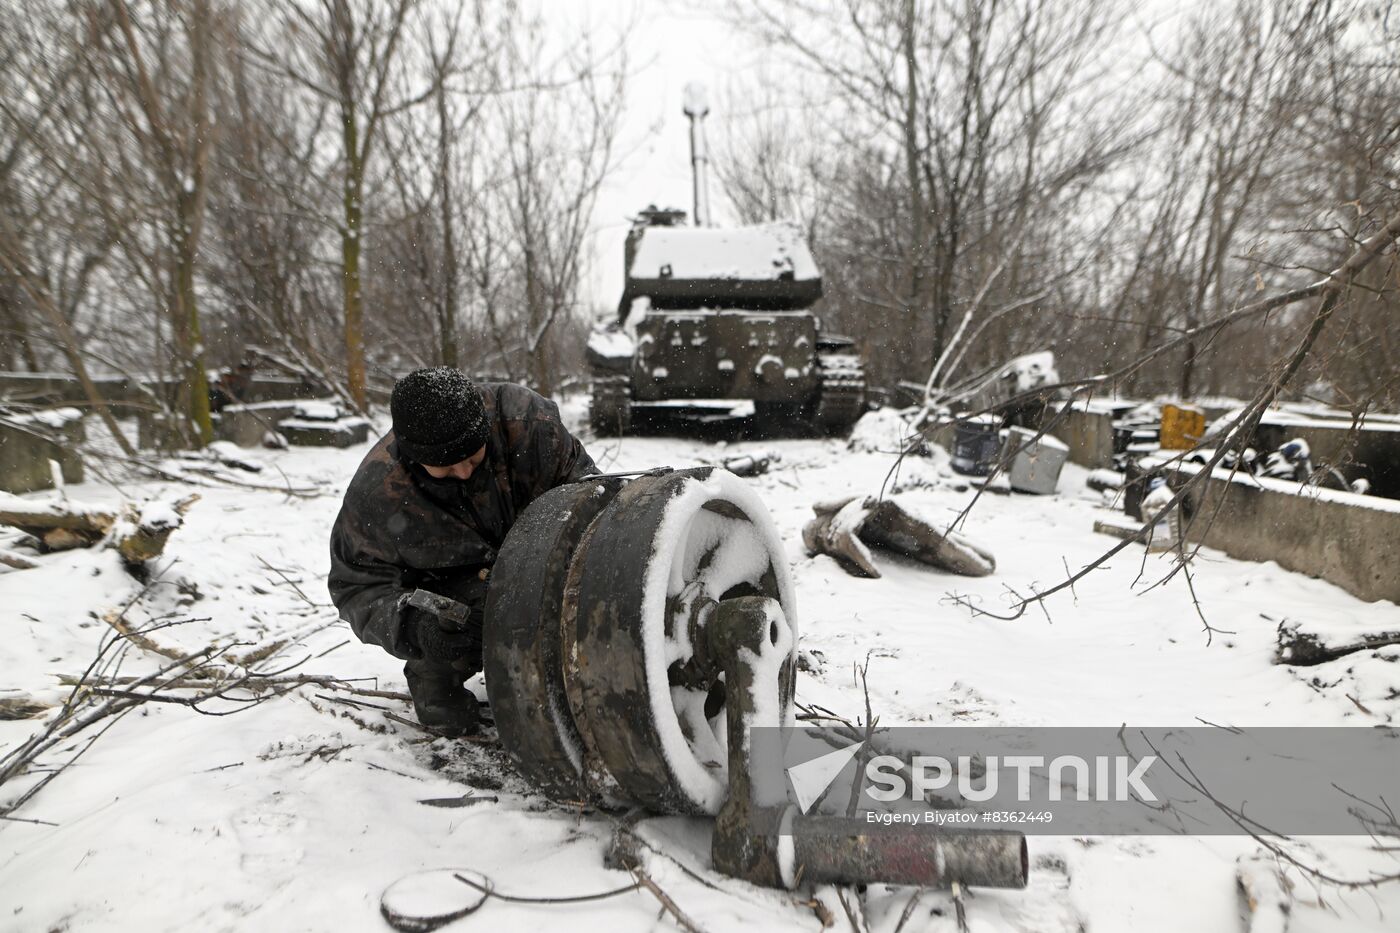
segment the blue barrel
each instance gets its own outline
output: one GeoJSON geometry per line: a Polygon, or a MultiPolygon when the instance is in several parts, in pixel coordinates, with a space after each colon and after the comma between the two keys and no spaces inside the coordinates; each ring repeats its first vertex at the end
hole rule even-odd
{"type": "Polygon", "coordinates": [[[951,458],[951,467],[961,474],[975,476],[987,476],[1000,451],[999,422],[991,416],[981,416],[958,423],[955,427],[951,458]]]}

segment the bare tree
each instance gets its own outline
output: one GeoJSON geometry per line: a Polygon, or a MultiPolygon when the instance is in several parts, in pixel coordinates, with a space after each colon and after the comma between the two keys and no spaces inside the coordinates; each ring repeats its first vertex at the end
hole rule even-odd
{"type": "Polygon", "coordinates": [[[339,220],[323,206],[336,198],[336,165],[319,153],[332,116],[332,104],[314,96],[289,93],[288,81],[280,72],[262,67],[247,34],[255,29],[248,9],[241,9],[236,21],[238,51],[229,66],[229,91],[218,119],[226,126],[237,127],[220,135],[215,154],[218,170],[210,195],[214,240],[206,274],[223,303],[222,331],[230,356],[249,346],[271,351],[320,384],[344,394],[341,283],[336,271],[341,263],[329,255],[339,246],[339,220]]]}
{"type": "MultiPolygon", "coordinates": [[[[1286,155],[1278,141],[1290,124],[1292,107],[1318,56],[1321,35],[1336,25],[1323,15],[1321,7],[1249,0],[1232,8],[1233,21],[1223,28],[1219,16],[1198,19],[1189,25],[1171,68],[1179,90],[1166,117],[1172,132],[1164,148],[1182,162],[1163,195],[1175,226],[1155,235],[1173,243],[1170,277],[1186,287],[1179,325],[1190,329],[1222,311],[1233,299],[1254,289],[1233,259],[1238,241],[1250,232],[1249,221],[1257,222],[1261,202],[1286,155]]],[[[1193,395],[1201,346],[1194,339],[1186,341],[1177,392],[1187,399],[1193,395]]]]}
{"type": "Polygon", "coordinates": [[[129,454],[133,451],[90,373],[88,340],[78,325],[78,315],[111,248],[114,232],[84,205],[73,175],[73,154],[94,110],[95,88],[85,50],[72,36],[79,19],[62,10],[42,11],[24,18],[7,8],[0,29],[6,41],[0,74],[6,93],[0,95],[0,123],[5,141],[0,160],[0,322],[6,322],[6,345],[13,345],[32,370],[48,357],[47,344],[55,346],[79,380],[89,403],[99,413],[115,441],[129,454]]]}
{"type": "Polygon", "coordinates": [[[741,223],[751,224],[790,219],[802,224],[810,242],[817,242],[831,215],[831,157],[824,150],[823,139],[803,130],[804,119],[819,115],[793,108],[786,96],[782,78],[765,72],[728,90],[716,124],[716,156],[712,166],[741,223]]]}
{"type": "Polygon", "coordinates": [[[878,342],[899,374],[926,373],[945,355],[955,330],[977,300],[998,307],[1023,301],[1064,269],[1046,268],[1046,241],[1031,234],[1049,229],[1122,157],[1132,141],[1119,109],[1084,91],[1101,68],[1099,57],[1116,21],[1113,5],[1095,0],[1063,5],[975,0],[845,0],[830,4],[733,2],[730,11],[736,23],[754,29],[815,81],[813,112],[826,149],[839,154],[827,175],[832,221],[816,238],[828,273],[834,316],[858,335],[878,342]]]}
{"type": "Polygon", "coordinates": [[[589,246],[593,206],[601,184],[615,167],[615,143],[626,72],[625,35],[609,48],[597,49],[590,40],[558,52],[546,41],[542,19],[523,21],[512,33],[498,64],[504,76],[493,113],[502,144],[494,159],[498,176],[486,183],[494,191],[504,233],[510,242],[522,311],[514,326],[502,328],[498,314],[495,323],[501,345],[516,344],[525,360],[531,382],[546,395],[554,390],[557,370],[553,339],[559,325],[574,314],[589,246]]]}
{"type": "Polygon", "coordinates": [[[418,330],[436,335],[434,347],[408,350],[416,356],[454,367],[468,365],[469,356],[462,347],[464,319],[471,295],[469,250],[465,246],[471,229],[486,222],[487,209],[477,189],[476,155],[486,145],[481,138],[489,132],[483,112],[496,90],[494,59],[515,17],[510,10],[497,16],[481,2],[472,7],[459,7],[428,20],[422,45],[426,52],[424,67],[432,92],[425,106],[405,114],[386,143],[391,151],[389,172],[400,218],[387,240],[383,268],[386,289],[404,290],[420,298],[403,311],[423,323],[418,330]]]}
{"type": "Polygon", "coordinates": [[[326,101],[336,110],[340,169],[340,262],[347,387],[353,403],[362,410],[367,406],[365,336],[361,262],[365,227],[366,180],[387,120],[432,96],[433,83],[410,90],[405,85],[403,61],[410,15],[420,12],[419,0],[319,0],[315,4],[277,3],[268,9],[285,40],[272,48],[260,48],[260,59],[274,65],[284,77],[310,95],[326,101]]]}
{"type": "Polygon", "coordinates": [[[126,0],[109,0],[113,28],[109,29],[96,9],[89,13],[94,34],[101,38],[104,55],[97,60],[110,92],[108,103],[136,144],[130,165],[145,177],[122,179],[127,183],[145,181],[144,221],[157,228],[166,255],[163,291],[178,357],[178,407],[187,417],[197,444],[213,440],[203,338],[198,304],[197,267],[207,201],[209,157],[215,134],[211,103],[219,65],[214,32],[219,26],[208,0],[162,0],[139,8],[146,15],[136,19],[126,0]]]}

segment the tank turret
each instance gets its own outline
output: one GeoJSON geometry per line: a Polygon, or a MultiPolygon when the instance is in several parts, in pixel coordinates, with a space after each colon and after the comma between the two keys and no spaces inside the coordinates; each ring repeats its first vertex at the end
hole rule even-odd
{"type": "Polygon", "coordinates": [[[822,295],[822,278],[799,227],[789,220],[760,225],[725,228],[652,224],[636,225],[629,237],[629,252],[622,306],[629,309],[634,299],[645,296],[653,309],[747,308],[757,310],[800,310],[812,306],[822,295]]]}

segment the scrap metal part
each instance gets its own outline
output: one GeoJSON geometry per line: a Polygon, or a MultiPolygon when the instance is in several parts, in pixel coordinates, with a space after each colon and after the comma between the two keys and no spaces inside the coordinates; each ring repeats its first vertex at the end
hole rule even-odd
{"type": "MultiPolygon", "coordinates": [[[[784,554],[765,542],[766,515],[757,503],[743,504],[724,493],[725,484],[739,482],[721,469],[698,468],[631,482],[591,530],[589,543],[575,563],[579,571],[576,616],[563,627],[566,689],[581,733],[631,800],[660,812],[713,814],[722,802],[726,765],[718,720],[726,698],[721,673],[693,656],[716,603],[744,594],[780,600],[796,619],[784,554]],[[647,581],[660,572],[667,584],[665,593],[648,593],[647,581]]],[[[780,676],[782,709],[791,707],[795,680],[795,650],[780,676]]]]}
{"type": "Polygon", "coordinates": [[[792,806],[762,806],[753,802],[748,734],[763,691],[776,686],[764,683],[753,659],[762,655],[765,639],[774,639],[781,608],[764,599],[742,598],[722,602],[708,631],[711,654],[724,659],[728,695],[727,710],[729,769],[729,795],[716,820],[711,859],[719,871],[767,887],[793,888],[799,883],[877,883],[948,887],[955,883],[985,887],[1024,888],[1028,877],[1028,851],[1023,834],[1012,832],[934,834],[930,832],[870,835],[850,835],[848,823],[826,815],[804,815],[792,806]]]}
{"type": "MultiPolygon", "coordinates": [[[[638,803],[663,812],[713,814],[723,801],[726,761],[723,743],[724,673],[697,655],[705,626],[719,600],[739,595],[763,595],[782,601],[791,619],[796,617],[785,557],[760,502],[728,471],[706,467],[679,471],[652,472],[623,483],[622,478],[593,478],[553,490],[526,509],[507,538],[491,580],[484,651],[486,681],[502,742],[523,775],[554,800],[621,806],[638,803]]],[[[791,709],[796,669],[795,651],[782,670],[784,712],[791,709]]]]}
{"type": "MultiPolygon", "coordinates": [[[[796,617],[786,560],[761,504],[733,475],[711,467],[635,477],[592,479],[553,490],[527,508],[508,536],[490,581],[484,659],[488,689],[502,744],[524,776],[555,800],[622,807],[638,805],[660,813],[717,815],[712,852],[716,869],[757,884],[789,888],[801,883],[860,882],[929,885],[1025,886],[1027,849],[1016,833],[851,835],[828,816],[804,815],[791,806],[756,807],[751,796],[749,730],[755,726],[791,726],[796,674],[796,617]]],[[[901,534],[899,517],[873,509],[884,536],[901,534]]]]}
{"type": "Polygon", "coordinates": [[[859,529],[871,512],[862,498],[855,497],[835,503],[820,503],[813,508],[818,515],[804,527],[802,533],[804,544],[809,555],[826,554],[835,558],[849,574],[870,578],[881,578],[881,573],[875,565],[869,550],[859,537],[859,529]]]}
{"type": "Polygon", "coordinates": [[[870,555],[869,547],[883,548],[941,569],[967,576],[985,576],[994,572],[996,564],[994,555],[956,532],[942,531],[906,509],[894,499],[852,497],[847,499],[814,505],[815,518],[803,528],[803,540],[809,554],[827,554],[834,557],[851,575],[878,578],[882,575],[870,555]]]}
{"type": "Polygon", "coordinates": [[[522,774],[545,794],[560,801],[589,799],[596,791],[583,780],[583,744],[566,700],[560,651],[560,627],[569,568],[587,529],[612,501],[624,484],[620,479],[591,479],[557,488],[541,497],[520,517],[503,545],[492,575],[486,607],[483,659],[487,689],[501,742],[522,774]]]}

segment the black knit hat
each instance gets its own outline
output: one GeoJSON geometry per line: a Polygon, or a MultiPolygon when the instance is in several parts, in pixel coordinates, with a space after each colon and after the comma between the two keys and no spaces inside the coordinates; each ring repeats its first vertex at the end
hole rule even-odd
{"type": "Polygon", "coordinates": [[[408,460],[430,466],[450,466],[466,459],[482,448],[487,440],[489,431],[480,391],[461,371],[450,367],[416,370],[399,380],[393,388],[390,405],[394,431],[400,454],[408,460]]]}

